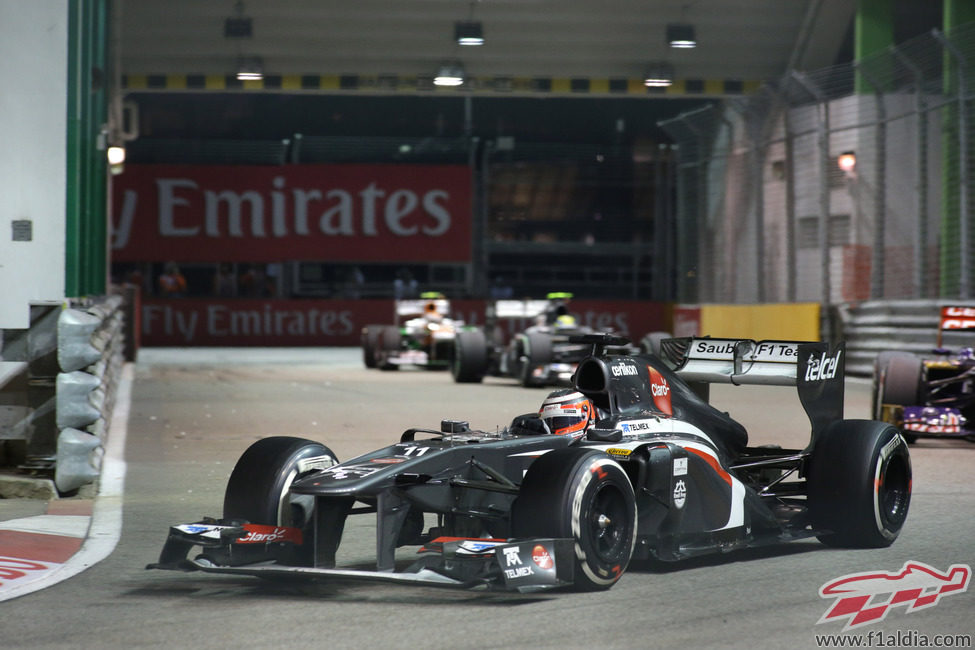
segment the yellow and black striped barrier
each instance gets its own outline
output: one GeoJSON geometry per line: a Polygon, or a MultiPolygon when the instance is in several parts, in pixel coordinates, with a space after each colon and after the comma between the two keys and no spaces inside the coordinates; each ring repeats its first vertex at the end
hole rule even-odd
{"type": "Polygon", "coordinates": [[[391,93],[428,92],[442,94],[464,92],[503,94],[587,95],[634,96],[723,96],[748,94],[758,89],[762,82],[755,80],[727,79],[723,80],[677,79],[668,87],[646,87],[640,78],[611,78],[607,79],[538,77],[470,77],[459,87],[438,87],[433,84],[433,77],[382,75],[267,75],[263,79],[241,81],[230,75],[176,74],[172,75],[123,75],[123,89],[131,92],[148,91],[237,91],[301,92],[374,92],[391,93]]]}

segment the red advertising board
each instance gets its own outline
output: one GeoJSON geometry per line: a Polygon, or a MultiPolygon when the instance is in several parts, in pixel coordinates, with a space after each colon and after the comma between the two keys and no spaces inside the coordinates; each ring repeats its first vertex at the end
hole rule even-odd
{"type": "MultiPolygon", "coordinates": [[[[141,345],[147,346],[359,346],[361,327],[370,324],[394,324],[394,304],[392,300],[333,300],[153,299],[143,299],[141,310],[141,345]]],[[[600,330],[626,334],[636,341],[649,332],[669,330],[668,307],[660,302],[572,300],[571,311],[579,323],[600,330]]],[[[451,300],[452,316],[471,324],[483,324],[486,302],[478,300],[451,300]]],[[[510,321],[502,325],[509,335],[528,327],[529,322],[510,321]]]]}
{"type": "Polygon", "coordinates": [[[469,168],[458,165],[345,165],[229,166],[127,165],[123,174],[113,178],[112,260],[118,262],[271,262],[289,260],[416,262],[468,262],[471,254],[471,181],[469,168]]]}

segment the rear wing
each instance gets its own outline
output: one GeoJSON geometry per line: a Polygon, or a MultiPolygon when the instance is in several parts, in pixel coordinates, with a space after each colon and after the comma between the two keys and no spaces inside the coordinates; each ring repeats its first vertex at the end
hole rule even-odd
{"type": "Polygon", "coordinates": [[[551,303],[547,300],[537,299],[525,299],[523,300],[511,299],[496,300],[493,304],[488,304],[488,317],[499,319],[522,319],[533,318],[544,313],[551,303]]]}
{"type": "Polygon", "coordinates": [[[800,401],[811,423],[814,436],[830,423],[843,418],[845,384],[845,343],[840,343],[834,347],[824,342],[813,342],[769,340],[696,338],[667,339],[661,343],[661,354],[677,375],[692,385],[718,383],[796,386],[800,401]]]}
{"type": "Polygon", "coordinates": [[[450,314],[450,304],[448,300],[443,298],[437,298],[435,299],[416,299],[396,300],[395,307],[397,320],[402,317],[417,316],[423,315],[431,304],[439,314],[446,316],[450,314]]]}
{"type": "Polygon", "coordinates": [[[941,313],[937,338],[937,345],[940,349],[942,345],[942,337],[944,331],[975,330],[975,307],[969,306],[945,306],[941,308],[941,313]]]}
{"type": "Polygon", "coordinates": [[[690,382],[777,385],[791,386],[796,384],[800,342],[775,340],[756,341],[749,339],[685,338],[665,340],[661,346],[661,353],[679,376],[690,382]]]}

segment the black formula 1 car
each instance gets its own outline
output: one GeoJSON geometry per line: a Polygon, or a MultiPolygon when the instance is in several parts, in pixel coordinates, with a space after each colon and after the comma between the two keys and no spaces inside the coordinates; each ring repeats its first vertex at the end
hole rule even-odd
{"type": "Polygon", "coordinates": [[[895,427],[883,422],[843,419],[844,347],[817,343],[715,339],[674,339],[664,343],[665,357],[600,354],[600,347],[625,345],[619,338],[594,334],[578,340],[594,352],[579,365],[572,388],[551,392],[539,412],[515,417],[510,426],[493,432],[471,430],[465,421],[445,420],[438,430],[408,429],[390,446],[341,463],[325,445],[309,440],[276,436],[260,440],[245,451],[228,479],[222,517],[172,527],[157,563],[148,567],[258,576],[380,580],[438,586],[499,588],[526,591],[560,587],[590,590],[607,589],[619,580],[633,557],[669,560],[814,536],[830,546],[883,547],[893,543],[906,519],[911,495],[911,465],[907,445],[895,427]],[[795,385],[811,425],[811,439],[803,449],[748,447],[744,427],[705,401],[709,383],[795,385]],[[347,518],[362,515],[376,517],[376,562],[371,568],[337,566],[336,557],[347,518]],[[419,546],[416,556],[404,558],[403,546],[419,546]]]}
{"type": "Polygon", "coordinates": [[[975,335],[963,340],[967,345],[953,349],[943,347],[943,334],[947,332],[965,334],[975,333],[975,307],[946,306],[941,309],[937,346],[927,355],[917,355],[909,352],[887,351],[879,354],[874,364],[873,383],[872,417],[898,426],[909,443],[914,443],[918,437],[963,438],[975,442],[975,335]]]}
{"type": "Polygon", "coordinates": [[[441,293],[429,292],[421,295],[420,299],[395,300],[395,325],[366,325],[361,332],[361,342],[364,363],[367,368],[379,368],[383,370],[395,370],[403,366],[418,366],[433,369],[447,369],[452,357],[456,332],[464,325],[463,321],[450,318],[450,303],[441,293]]]}
{"type": "MultiPolygon", "coordinates": [[[[572,296],[563,292],[549,293],[546,300],[499,300],[488,307],[485,327],[466,326],[460,329],[455,336],[453,360],[450,367],[455,381],[460,383],[479,382],[486,376],[513,377],[526,387],[538,386],[568,385],[579,362],[589,354],[591,347],[573,340],[582,335],[596,333],[593,329],[579,324],[569,312],[568,301],[572,296]],[[500,321],[527,321],[532,323],[505,343],[500,328],[500,321]]],[[[636,351],[632,346],[615,351],[636,351]]]]}

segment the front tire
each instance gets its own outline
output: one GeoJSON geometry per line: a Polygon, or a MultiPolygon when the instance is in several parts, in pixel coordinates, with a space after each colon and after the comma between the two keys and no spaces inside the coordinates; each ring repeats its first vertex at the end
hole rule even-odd
{"type": "Polygon", "coordinates": [[[590,449],[566,448],[545,453],[529,467],[512,510],[511,533],[515,538],[573,538],[575,554],[574,589],[587,591],[608,589],[619,580],[631,559],[636,540],[636,507],[633,487],[623,468],[605,453],[590,449]]]}
{"type": "MultiPolygon", "coordinates": [[[[904,406],[920,405],[921,401],[922,362],[920,358],[912,354],[901,352],[882,352],[877,358],[873,381],[873,418],[877,420],[882,419],[883,404],[894,404],[904,406]]],[[[905,440],[910,444],[916,441],[917,436],[909,433],[904,433],[905,440]]]]}
{"type": "Polygon", "coordinates": [[[289,526],[304,528],[311,522],[314,505],[314,497],[290,495],[290,488],[310,459],[326,457],[315,466],[320,467],[325,463],[333,464],[338,462],[334,454],[325,446],[320,443],[296,437],[269,437],[257,441],[244,452],[233,469],[225,491],[223,511],[223,519],[242,520],[255,524],[289,526]]]}
{"type": "Polygon", "coordinates": [[[377,368],[377,363],[376,352],[379,344],[380,326],[376,325],[367,325],[362,329],[361,341],[363,352],[364,365],[368,368],[377,368]]]}
{"type": "Polygon", "coordinates": [[[377,364],[381,370],[398,370],[399,366],[389,360],[400,351],[402,340],[402,335],[398,326],[382,326],[378,337],[379,351],[377,355],[377,364]]]}
{"type": "Polygon", "coordinates": [[[845,420],[835,422],[824,430],[816,441],[812,452],[807,480],[810,515],[814,527],[826,531],[818,536],[819,540],[829,546],[860,548],[876,548],[889,546],[898,536],[906,518],[910,504],[912,473],[908,446],[896,428],[887,423],[865,420],[845,420]]]}

